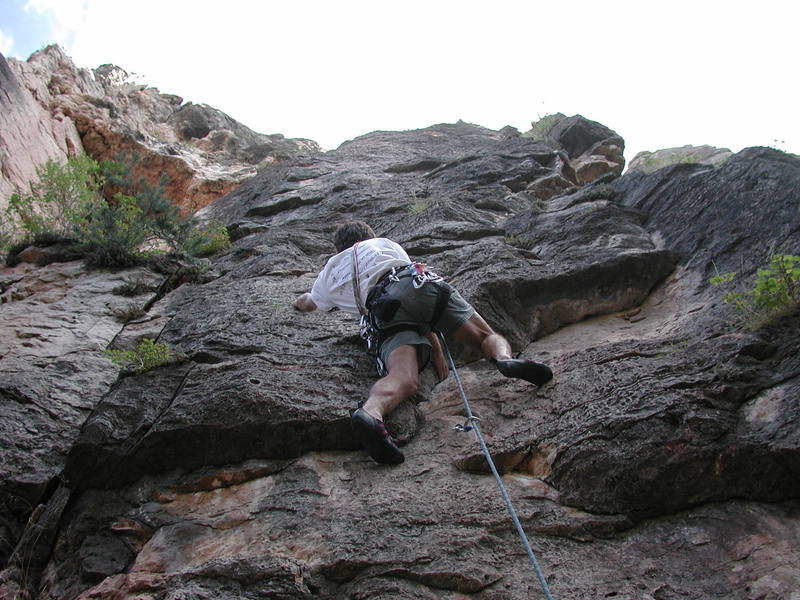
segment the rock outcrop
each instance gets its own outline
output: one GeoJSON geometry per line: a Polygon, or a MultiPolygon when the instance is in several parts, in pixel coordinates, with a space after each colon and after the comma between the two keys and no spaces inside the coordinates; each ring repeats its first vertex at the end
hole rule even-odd
{"type": "Polygon", "coordinates": [[[702,164],[718,167],[731,157],[733,153],[725,148],[718,148],[711,146],[694,146],[688,145],[683,147],[663,149],[652,152],[646,151],[637,153],[628,166],[628,172],[639,171],[651,173],[665,167],[677,164],[702,164]]]}
{"type": "MultiPolygon", "coordinates": [[[[559,112],[545,117],[532,124],[532,129],[523,135],[564,150],[569,157],[569,170],[567,174],[561,173],[567,181],[583,185],[590,183],[607,174],[620,175],[625,167],[624,150],[624,140],[617,134],[606,126],[578,115],[567,117],[559,112]]],[[[552,178],[545,181],[549,190],[555,182],[552,178]]],[[[563,192],[569,186],[562,184],[556,191],[563,192]]]]}
{"type": "MultiPolygon", "coordinates": [[[[0,396],[6,411],[0,487],[6,538],[0,598],[26,588],[40,599],[215,597],[453,599],[493,600],[540,597],[540,589],[472,434],[453,431],[465,419],[455,383],[424,372],[419,392],[392,415],[387,425],[405,445],[406,463],[390,468],[377,465],[358,449],[349,430],[348,410],[364,397],[376,376],[361,348],[354,318],[338,313],[301,315],[290,307],[334,250],[330,235],[340,221],[359,217],[446,276],[522,354],[548,361],[556,378],[543,388],[503,378],[488,364],[454,343],[459,370],[489,446],[556,598],[790,598],[800,580],[800,420],[800,315],[790,315],[755,332],[742,328],[707,280],[714,270],[737,269],[742,287],[772,251],[800,253],[797,215],[800,160],[768,149],[747,149],[720,166],[685,165],[617,177],[614,170],[584,186],[573,176],[576,161],[617,135],[574,117],[555,142],[460,123],[407,132],[375,132],[345,143],[337,151],[273,164],[200,212],[228,224],[235,246],[214,260],[206,282],[142,294],[145,315],[123,326],[112,321],[121,274],[84,273],[80,263],[16,268],[3,274],[3,329],[15,331],[2,349],[0,396]],[[101,356],[103,344],[128,348],[144,337],[156,338],[184,357],[181,362],[118,378],[101,356]],[[91,297],[93,328],[22,321],[39,310],[91,297]],[[559,176],[571,182],[563,191],[538,196],[536,185],[559,176]],[[73,281],[62,292],[45,281],[73,281]],[[565,132],[590,131],[582,143],[565,132]]],[[[154,288],[157,275],[140,272],[154,288]]]]}
{"type": "Polygon", "coordinates": [[[190,213],[231,191],[243,180],[254,175],[258,169],[276,161],[319,152],[318,144],[309,140],[284,138],[281,134],[265,135],[254,132],[218,110],[203,104],[184,103],[184,99],[135,82],[126,71],[113,65],[103,65],[93,70],[77,68],[58,46],[50,46],[35,53],[26,61],[0,59],[1,85],[13,92],[5,98],[10,108],[7,119],[25,134],[4,127],[0,150],[4,159],[0,198],[5,201],[15,187],[25,187],[38,164],[51,157],[58,158],[83,150],[97,160],[116,160],[120,155],[139,157],[135,176],[144,176],[154,184],[163,173],[169,181],[165,194],[186,213],[190,213]]]}
{"type": "Polygon", "coordinates": [[[4,211],[9,197],[18,189],[27,189],[27,184],[36,177],[36,167],[52,159],[62,162],[82,148],[79,134],[73,122],[60,111],[51,111],[38,102],[33,92],[21,84],[6,59],[0,54],[0,211],[4,211]]]}

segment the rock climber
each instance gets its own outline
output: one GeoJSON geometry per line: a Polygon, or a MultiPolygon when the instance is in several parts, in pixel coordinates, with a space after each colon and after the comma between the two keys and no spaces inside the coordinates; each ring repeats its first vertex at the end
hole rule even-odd
{"type": "Polygon", "coordinates": [[[388,239],[377,237],[369,225],[360,220],[339,225],[334,236],[334,244],[338,253],[329,259],[317,277],[310,291],[299,296],[292,306],[302,312],[338,309],[362,316],[362,334],[375,357],[381,377],[372,387],[367,399],[351,416],[352,429],[376,463],[397,464],[404,462],[404,456],[384,425],[384,418],[401,402],[417,393],[418,375],[432,358],[436,374],[441,380],[449,376],[449,369],[436,330],[482,352],[504,376],[523,379],[541,387],[552,378],[552,372],[546,365],[524,358],[513,358],[509,342],[494,330],[457,291],[419,263],[414,263],[400,245],[388,239]]]}

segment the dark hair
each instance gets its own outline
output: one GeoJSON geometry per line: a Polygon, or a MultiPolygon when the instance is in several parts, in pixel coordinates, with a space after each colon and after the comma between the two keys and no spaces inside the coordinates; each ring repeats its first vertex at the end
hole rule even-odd
{"type": "Polygon", "coordinates": [[[362,221],[353,221],[340,225],[337,229],[334,235],[334,244],[338,253],[352,246],[356,243],[363,240],[371,239],[376,237],[375,233],[369,225],[362,221]]]}

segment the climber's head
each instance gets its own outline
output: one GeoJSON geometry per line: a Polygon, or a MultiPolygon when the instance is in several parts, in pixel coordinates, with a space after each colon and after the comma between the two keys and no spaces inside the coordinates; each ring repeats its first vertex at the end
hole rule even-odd
{"type": "Polygon", "coordinates": [[[375,233],[369,225],[362,221],[352,221],[343,224],[338,227],[334,235],[334,242],[337,252],[341,252],[358,242],[376,237],[375,233]]]}

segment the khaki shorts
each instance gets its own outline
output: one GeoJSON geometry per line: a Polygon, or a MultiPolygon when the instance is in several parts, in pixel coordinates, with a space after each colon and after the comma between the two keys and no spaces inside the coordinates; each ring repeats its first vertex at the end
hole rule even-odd
{"type": "MultiPolygon", "coordinates": [[[[425,334],[431,331],[430,324],[439,294],[437,285],[449,285],[443,282],[437,283],[428,281],[418,289],[413,287],[413,278],[407,277],[390,283],[385,288],[386,292],[391,298],[400,300],[401,305],[394,317],[390,321],[378,323],[384,329],[406,324],[416,326],[420,331],[403,330],[383,340],[379,349],[379,355],[384,364],[388,366],[388,357],[397,348],[403,345],[411,345],[416,347],[420,372],[424,369],[430,359],[431,345],[425,334]]],[[[447,335],[456,331],[475,313],[475,309],[460,295],[458,291],[451,287],[451,293],[445,308],[436,325],[437,330],[447,335]]]]}

